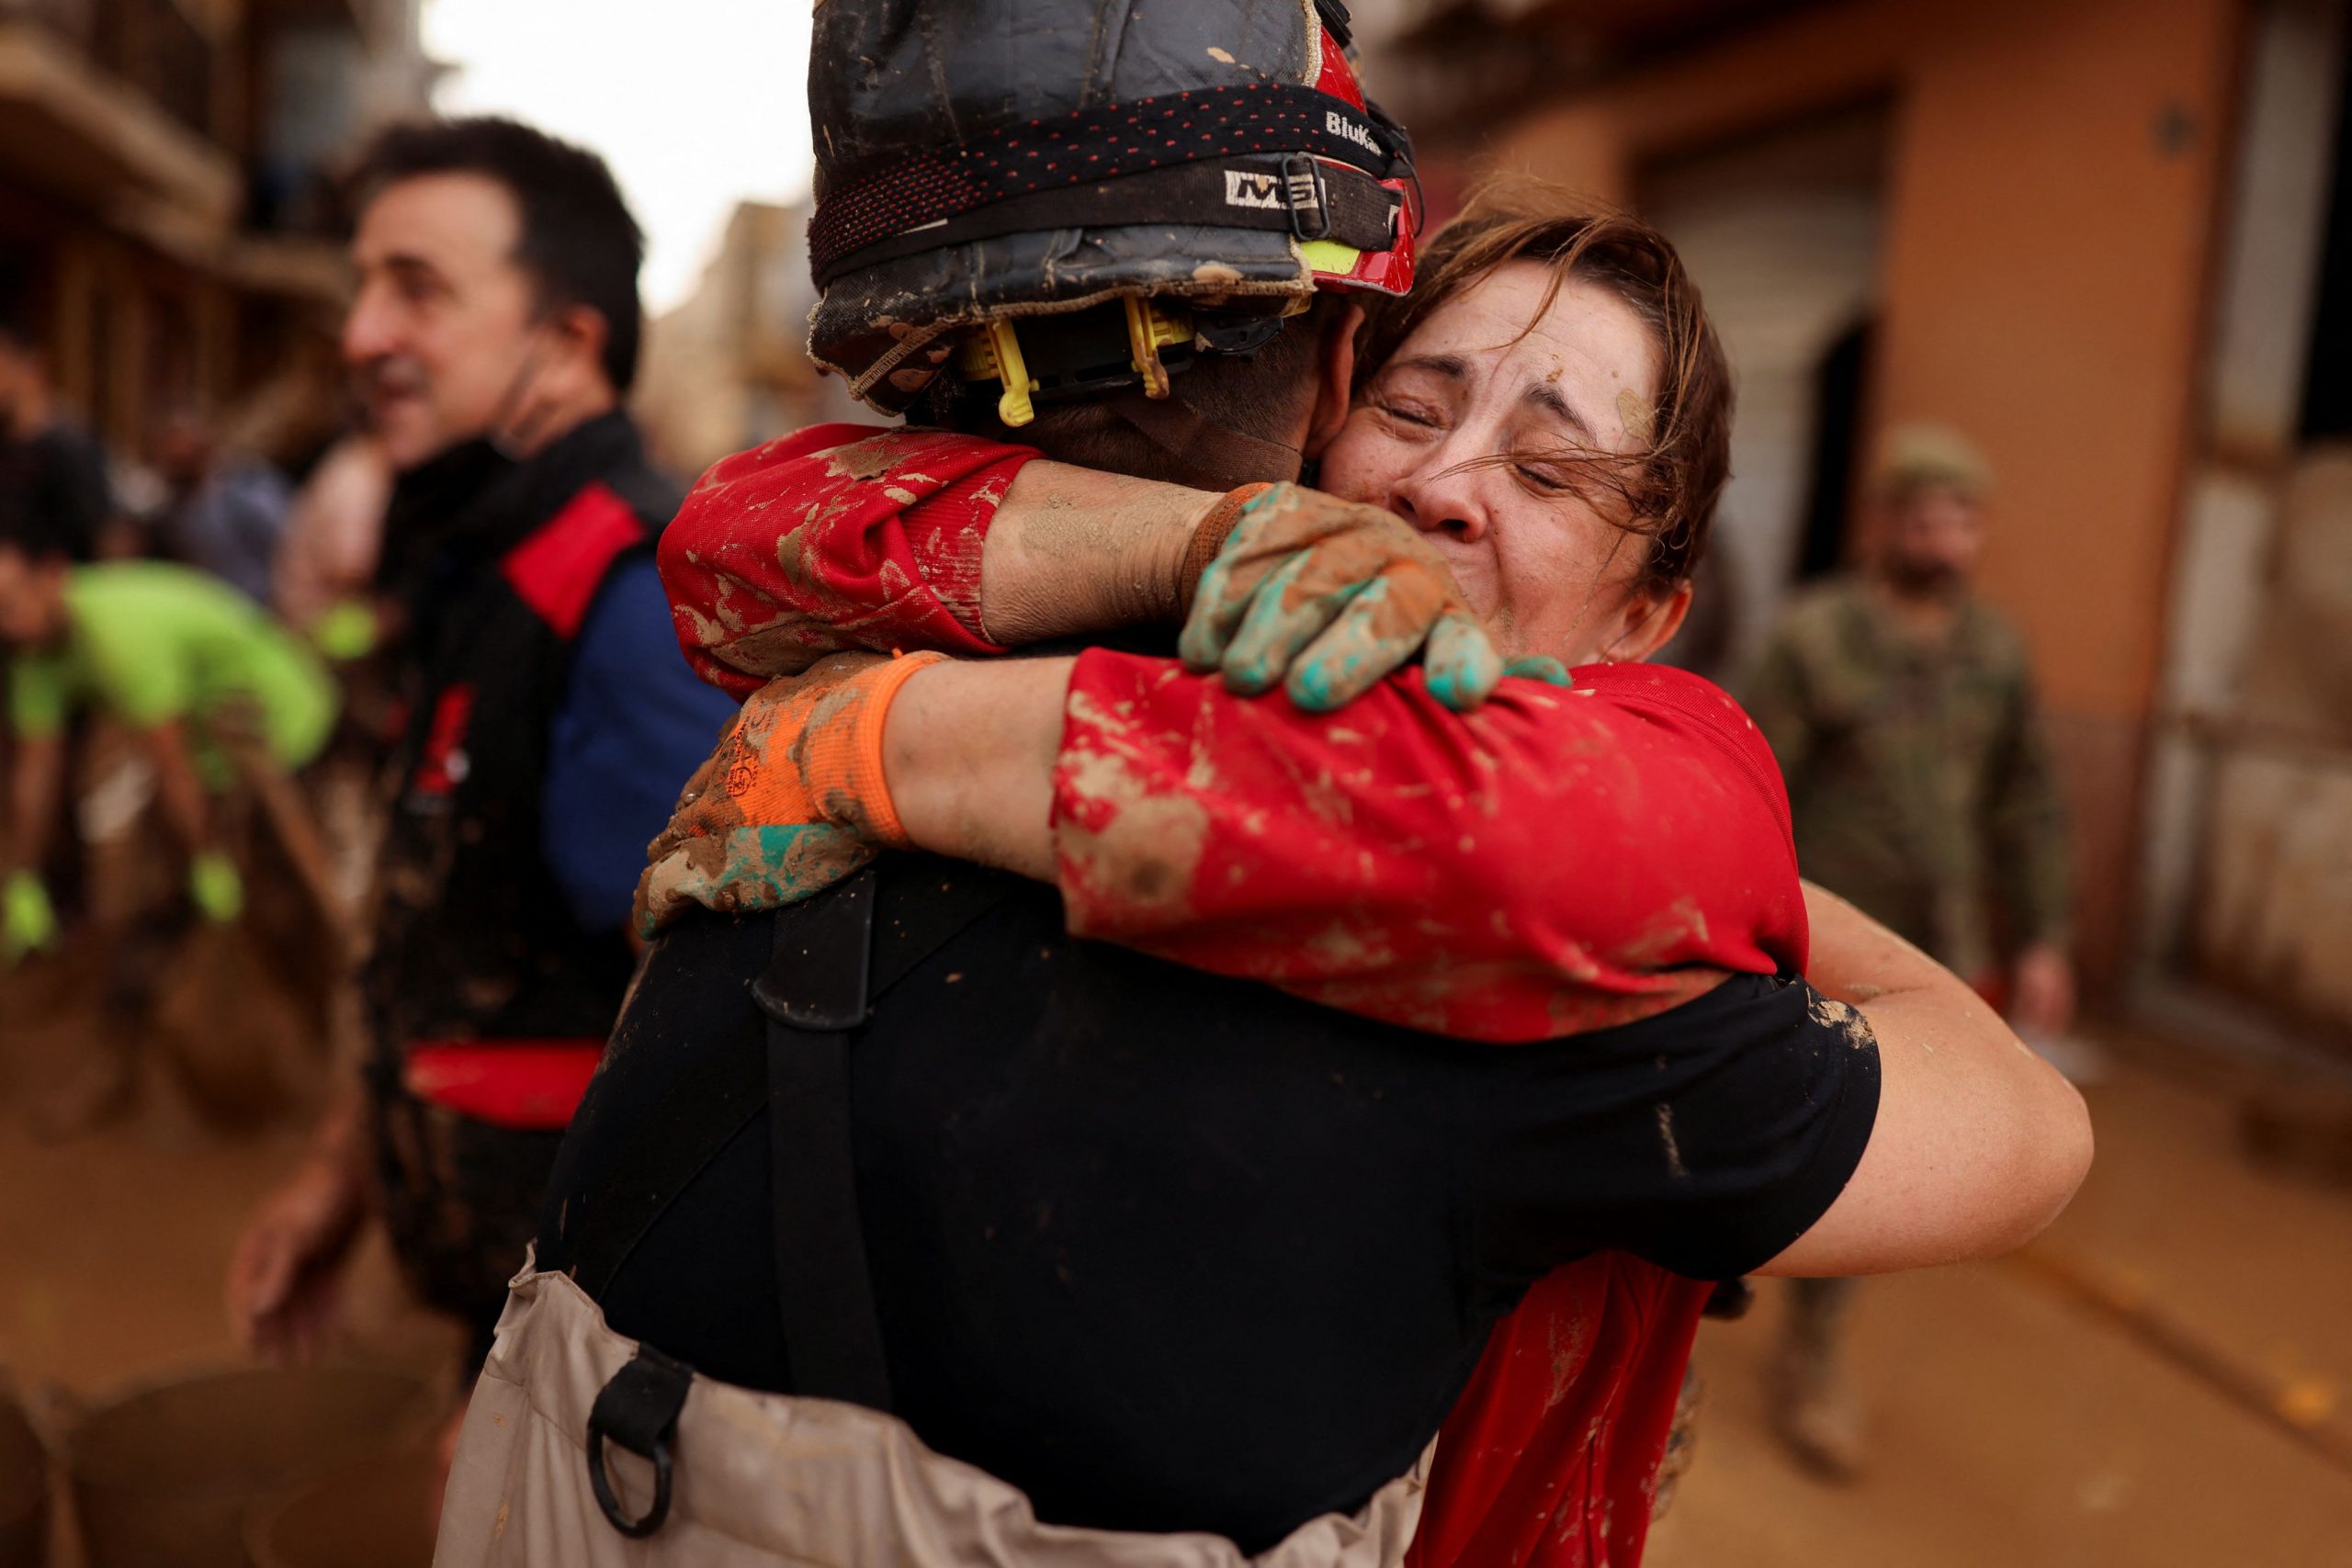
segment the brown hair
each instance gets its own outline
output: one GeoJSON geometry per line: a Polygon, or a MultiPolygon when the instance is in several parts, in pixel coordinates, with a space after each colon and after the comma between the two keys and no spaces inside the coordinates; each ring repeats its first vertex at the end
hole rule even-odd
{"type": "MultiPolygon", "coordinates": [[[[1650,540],[1650,557],[1638,579],[1645,586],[1667,591],[1687,581],[1703,556],[1716,503],[1728,476],[1733,387],[1725,356],[1698,294],[1671,243],[1657,231],[1630,215],[1580,204],[1540,182],[1490,180],[1473,194],[1464,211],[1441,228],[1421,248],[1412,294],[1374,303],[1359,344],[1358,386],[1378,370],[1429,316],[1507,262],[1537,261],[1551,269],[1551,283],[1526,332],[1547,312],[1563,281],[1574,276],[1609,288],[1645,322],[1659,351],[1659,387],[1647,447],[1630,455],[1584,450],[1543,454],[1547,462],[1569,462],[1592,483],[1614,491],[1626,505],[1626,527],[1650,540]]],[[[1527,454],[1508,454],[1481,463],[1525,461],[1527,454]]]]}

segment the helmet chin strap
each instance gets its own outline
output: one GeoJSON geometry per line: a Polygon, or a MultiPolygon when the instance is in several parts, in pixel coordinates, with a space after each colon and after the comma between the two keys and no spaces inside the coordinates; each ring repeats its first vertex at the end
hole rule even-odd
{"type": "Polygon", "coordinates": [[[1300,447],[1246,434],[1207,418],[1178,398],[1148,399],[1139,389],[1123,391],[1104,400],[1104,406],[1169,457],[1171,464],[1160,477],[1170,481],[1222,492],[1248,483],[1296,479],[1304,463],[1300,447]]]}

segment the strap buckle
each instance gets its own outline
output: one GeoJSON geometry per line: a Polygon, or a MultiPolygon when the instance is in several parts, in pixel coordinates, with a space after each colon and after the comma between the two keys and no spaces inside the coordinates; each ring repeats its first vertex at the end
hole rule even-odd
{"type": "Polygon", "coordinates": [[[1325,195],[1322,173],[1315,159],[1306,153],[1290,153],[1282,160],[1283,198],[1289,213],[1293,234],[1304,243],[1328,239],[1332,231],[1332,219],[1325,195]]]}
{"type": "Polygon", "coordinates": [[[593,1492],[606,1520],[626,1538],[644,1539],[657,1532],[665,1521],[672,1504],[673,1475],[673,1443],[679,1416],[694,1375],[692,1370],[648,1346],[644,1346],[600,1391],[589,1416],[586,1458],[593,1492]],[[654,1464],[655,1496],[644,1515],[632,1521],[622,1511],[607,1473],[604,1446],[607,1438],[654,1464]]]}

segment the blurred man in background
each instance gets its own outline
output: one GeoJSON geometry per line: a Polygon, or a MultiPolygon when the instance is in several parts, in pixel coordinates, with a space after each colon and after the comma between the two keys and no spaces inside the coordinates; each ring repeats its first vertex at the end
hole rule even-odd
{"type": "Polygon", "coordinates": [[[283,475],[259,457],[222,450],[210,427],[194,412],[181,409],[165,419],[155,434],[151,456],[171,498],[162,520],[163,543],[171,556],[229,582],[259,604],[270,602],[274,564],[288,521],[292,491],[283,475]]]}
{"type": "Polygon", "coordinates": [[[114,511],[103,453],[94,439],[57,410],[43,356],[28,321],[0,308],[0,538],[14,538],[37,550],[58,550],[73,561],[86,562],[96,557],[114,511]]]}
{"type": "MultiPolygon", "coordinates": [[[[1955,431],[1917,424],[1893,432],[1872,483],[1873,547],[1867,570],[1799,598],[1775,632],[1744,696],[1786,775],[1802,873],[1849,899],[1998,1000],[2028,1040],[2059,1036],[2072,1021],[2075,987],[2068,946],[2071,872],[2059,786],[2023,640],[2008,621],[1973,592],[1991,474],[1980,454],[1955,431]]],[[[1776,1424],[1799,1458],[1821,1472],[1845,1478],[1859,1469],[1863,1422],[1839,1348],[1853,1280],[1801,1280],[1775,1369],[1776,1424]]]]}
{"type": "Polygon", "coordinates": [[[677,498],[649,468],[621,402],[638,367],[641,236],[607,169],[595,155],[506,119],[408,123],[385,132],[361,164],[353,254],[358,286],[342,345],[395,481],[386,522],[382,579],[404,622],[392,671],[408,719],[390,761],[396,797],[375,879],[380,898],[364,985],[369,1039],[365,1096],[352,1092],[325,1118],[306,1163],[254,1219],[231,1265],[229,1308],[241,1333],[271,1354],[308,1349],[330,1325],[336,1283],[361,1221],[379,1207],[409,1278],[425,1302],[466,1322],[480,1360],[530,1232],[557,1141],[602,1049],[633,962],[623,930],[645,848],[733,704],[694,679],[678,650],[651,548],[677,498]]]}

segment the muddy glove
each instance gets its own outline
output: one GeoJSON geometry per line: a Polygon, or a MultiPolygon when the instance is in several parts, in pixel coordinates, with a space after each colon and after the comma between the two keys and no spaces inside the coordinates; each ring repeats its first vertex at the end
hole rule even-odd
{"type": "Polygon", "coordinates": [[[1441,555],[1408,525],[1380,508],[1351,502],[1293,483],[1238,489],[1200,525],[1186,577],[1198,573],[1179,649],[1186,665],[1199,673],[1220,670],[1229,689],[1253,695],[1281,684],[1300,709],[1321,713],[1340,707],[1419,655],[1432,695],[1457,712],[1483,704],[1507,672],[1567,684],[1566,671],[1554,659],[1504,662],[1466,605],[1441,555]]]}
{"type": "Polygon", "coordinates": [[[220,850],[207,850],[195,854],[190,861],[187,886],[189,897],[204,918],[218,925],[233,922],[243,910],[243,895],[241,876],[232,857],[220,850]]]}
{"type": "Polygon", "coordinates": [[[54,947],[58,938],[58,922],[44,885],[33,871],[21,869],[9,874],[0,887],[0,964],[13,965],[28,953],[54,947]]]}
{"type": "Polygon", "coordinates": [[[908,844],[885,784],[880,739],[888,705],[907,679],[946,656],[926,652],[893,659],[865,652],[843,652],[823,659],[800,675],[777,679],[752,696],[720,747],[689,781],[669,825],[653,842],[636,900],[636,927],[648,939],[694,906],[732,913],[770,909],[808,897],[861,869],[883,848],[908,844]]]}

